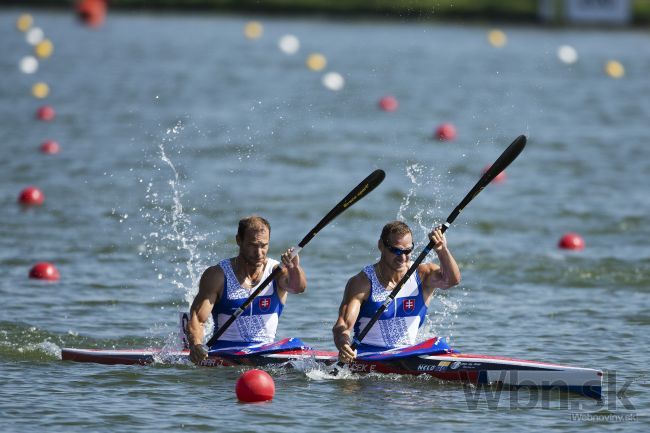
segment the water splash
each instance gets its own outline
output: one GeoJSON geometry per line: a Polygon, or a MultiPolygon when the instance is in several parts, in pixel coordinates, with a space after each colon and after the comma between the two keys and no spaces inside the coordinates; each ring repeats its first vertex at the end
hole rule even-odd
{"type": "MultiPolygon", "coordinates": [[[[181,200],[182,196],[180,180],[178,171],[173,163],[166,153],[165,148],[165,142],[163,139],[159,144],[159,152],[161,160],[170,168],[173,174],[173,178],[168,181],[172,194],[173,201],[170,214],[170,231],[162,238],[177,244],[179,248],[187,253],[187,260],[185,264],[191,283],[188,289],[182,282],[175,280],[171,281],[180,288],[185,288],[186,300],[189,303],[193,299],[198,283],[197,271],[194,264],[199,262],[200,256],[197,250],[197,243],[204,238],[195,234],[192,229],[191,221],[188,215],[184,213],[181,200]]],[[[178,122],[176,126],[167,130],[167,135],[173,134],[178,135],[183,129],[181,122],[178,122]]]]}
{"type": "MultiPolygon", "coordinates": [[[[403,199],[397,214],[397,219],[408,223],[413,231],[414,242],[416,250],[423,247],[428,241],[428,233],[443,217],[441,211],[442,182],[444,178],[443,174],[435,174],[422,164],[414,163],[406,167],[406,175],[411,183],[411,187],[403,199]],[[420,196],[419,191],[427,191],[420,196]]],[[[446,338],[450,344],[453,337],[453,330],[462,302],[462,297],[447,296],[436,293],[432,299],[429,308],[428,320],[419,332],[418,341],[422,341],[437,336],[446,338]]],[[[435,254],[431,252],[423,262],[436,261],[435,254]]],[[[467,293],[462,289],[464,296],[467,293]]]]}
{"type": "MultiPolygon", "coordinates": [[[[143,242],[139,249],[140,255],[150,259],[158,279],[173,284],[185,302],[178,306],[180,311],[187,311],[197,292],[201,273],[207,266],[201,256],[199,244],[211,234],[198,234],[190,216],[183,204],[186,189],[181,171],[169,155],[175,154],[182,155],[183,143],[179,140],[185,128],[182,122],[178,121],[173,127],[167,129],[158,144],[154,162],[152,178],[146,185],[145,196],[148,205],[140,209],[143,218],[148,221],[151,228],[150,232],[142,235],[143,242]],[[157,188],[161,184],[165,188],[157,188]]],[[[165,349],[177,349],[181,343],[178,337],[178,332],[175,328],[168,336],[165,349]]]]}
{"type": "Polygon", "coordinates": [[[435,175],[422,164],[417,163],[406,166],[406,175],[409,179],[411,183],[411,187],[402,200],[396,218],[409,224],[414,232],[414,241],[416,248],[424,246],[428,242],[427,235],[435,223],[436,219],[440,220],[440,200],[436,198],[440,196],[442,177],[440,174],[435,175]],[[418,195],[420,190],[426,191],[426,194],[418,195]]]}

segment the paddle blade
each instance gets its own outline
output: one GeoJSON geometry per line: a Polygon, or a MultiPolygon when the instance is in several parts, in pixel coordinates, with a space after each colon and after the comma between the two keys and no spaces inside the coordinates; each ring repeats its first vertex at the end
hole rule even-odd
{"type": "Polygon", "coordinates": [[[497,176],[509,165],[512,163],[523,150],[527,141],[526,135],[519,135],[508,147],[494,163],[485,173],[481,179],[480,182],[485,186],[491,182],[497,176]]]}
{"type": "Polygon", "coordinates": [[[515,160],[525,147],[527,140],[526,136],[521,135],[516,138],[483,175],[475,185],[448,217],[445,224],[441,229],[444,233],[448,227],[462,211],[493,179],[515,160]]]}
{"type": "Polygon", "coordinates": [[[303,247],[323,228],[343,212],[368,194],[378,186],[385,179],[385,172],[378,168],[367,177],[358,185],[343,199],[307,234],[298,245],[299,247],[303,247]]]}

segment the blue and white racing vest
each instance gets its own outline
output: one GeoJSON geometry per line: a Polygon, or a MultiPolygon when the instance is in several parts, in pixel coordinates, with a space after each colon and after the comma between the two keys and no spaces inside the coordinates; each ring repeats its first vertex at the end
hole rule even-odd
{"type": "MultiPolygon", "coordinates": [[[[388,306],[379,319],[367,333],[359,347],[359,352],[373,349],[365,347],[369,345],[378,348],[394,348],[415,345],[418,330],[425,321],[427,309],[418,272],[415,271],[401,289],[392,303],[388,306]]],[[[354,334],[356,338],[384,302],[390,293],[379,281],[373,265],[368,265],[363,270],[371,283],[371,291],[367,300],[362,303],[357,321],[354,327],[354,334]]]]}
{"type": "MultiPolygon", "coordinates": [[[[227,341],[249,343],[269,343],[274,341],[279,320],[283,307],[279,297],[275,280],[264,289],[220,337],[219,342],[227,341]]],[[[224,273],[224,286],[220,301],[213,307],[212,315],[215,326],[215,330],[220,328],[245,301],[256,288],[268,277],[279,262],[269,258],[259,284],[250,289],[242,288],[237,279],[231,265],[230,258],[218,262],[224,273]]]]}

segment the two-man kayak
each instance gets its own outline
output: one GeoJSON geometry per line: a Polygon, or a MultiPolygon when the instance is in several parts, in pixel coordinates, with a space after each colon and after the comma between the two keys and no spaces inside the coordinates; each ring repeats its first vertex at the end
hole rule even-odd
{"type": "MultiPolygon", "coordinates": [[[[496,356],[458,353],[448,348],[444,341],[433,338],[415,346],[360,356],[347,367],[354,373],[366,373],[416,375],[428,375],[441,380],[481,385],[494,385],[514,388],[521,387],[540,389],[556,389],[576,393],[596,399],[601,399],[603,374],[600,370],[496,356]]],[[[315,350],[303,344],[299,339],[291,338],[273,343],[245,349],[210,351],[208,358],[200,364],[207,367],[222,366],[278,366],[291,368],[300,365],[312,365],[316,367],[329,367],[337,362],[337,352],[315,350]]],[[[62,348],[62,360],[108,364],[139,364],[189,362],[189,350],[165,351],[161,349],[131,350],[107,350],[62,348]]]]}

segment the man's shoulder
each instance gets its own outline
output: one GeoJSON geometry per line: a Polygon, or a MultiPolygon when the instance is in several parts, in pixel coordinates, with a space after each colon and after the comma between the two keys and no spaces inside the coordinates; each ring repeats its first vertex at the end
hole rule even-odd
{"type": "Polygon", "coordinates": [[[370,280],[369,280],[367,275],[362,271],[361,271],[355,275],[348,280],[347,286],[350,290],[357,291],[369,291],[371,286],[370,280]]]}
{"type": "Polygon", "coordinates": [[[224,274],[222,267],[218,264],[217,264],[207,267],[204,272],[202,277],[205,278],[213,279],[217,278],[223,278],[224,274]]]}

